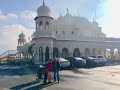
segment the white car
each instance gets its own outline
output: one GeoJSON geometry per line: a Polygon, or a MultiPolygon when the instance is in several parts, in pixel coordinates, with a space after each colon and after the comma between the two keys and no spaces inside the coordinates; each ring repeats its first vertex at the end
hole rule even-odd
{"type": "Polygon", "coordinates": [[[67,60],[63,58],[58,58],[59,63],[60,61],[61,68],[66,68],[70,66],[70,62],[67,60]]]}

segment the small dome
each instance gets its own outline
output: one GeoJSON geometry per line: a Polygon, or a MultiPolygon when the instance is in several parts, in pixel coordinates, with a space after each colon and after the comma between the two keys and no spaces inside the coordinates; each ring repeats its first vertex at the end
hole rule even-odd
{"type": "Polygon", "coordinates": [[[19,35],[19,39],[25,39],[25,34],[24,36],[23,32],[19,35]]]}
{"type": "Polygon", "coordinates": [[[48,7],[44,4],[37,9],[38,17],[41,16],[43,16],[52,17],[50,8],[48,7]]]}

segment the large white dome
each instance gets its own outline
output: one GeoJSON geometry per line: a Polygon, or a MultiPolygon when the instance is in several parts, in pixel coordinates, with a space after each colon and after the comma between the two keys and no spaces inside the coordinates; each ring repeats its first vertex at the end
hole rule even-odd
{"type": "Polygon", "coordinates": [[[44,4],[37,9],[38,17],[41,16],[43,16],[52,17],[50,8],[48,7],[44,4]]]}

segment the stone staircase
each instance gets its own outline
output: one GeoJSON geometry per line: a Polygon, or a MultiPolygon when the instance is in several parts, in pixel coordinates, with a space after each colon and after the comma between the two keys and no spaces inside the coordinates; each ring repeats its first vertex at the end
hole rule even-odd
{"type": "Polygon", "coordinates": [[[6,62],[11,60],[15,60],[16,58],[17,53],[18,55],[18,51],[16,50],[9,50],[5,52],[0,55],[0,62],[3,63],[1,62],[6,62]]]}

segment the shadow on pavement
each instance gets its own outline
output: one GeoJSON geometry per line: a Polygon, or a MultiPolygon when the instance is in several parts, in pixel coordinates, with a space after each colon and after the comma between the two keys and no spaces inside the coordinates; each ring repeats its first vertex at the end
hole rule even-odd
{"type": "Polygon", "coordinates": [[[37,72],[37,68],[36,67],[28,66],[21,66],[7,65],[3,65],[1,66],[0,67],[0,76],[7,76],[5,75],[9,76],[13,76],[20,75],[18,76],[26,75],[33,74],[37,72]]]}
{"type": "MultiPolygon", "coordinates": [[[[81,77],[69,75],[61,75],[62,77],[69,78],[79,78],[81,77]]],[[[63,81],[64,81],[64,80],[63,79],[63,81]]]]}
{"type": "Polygon", "coordinates": [[[36,83],[37,82],[33,81],[25,84],[19,85],[11,88],[9,89],[15,90],[19,90],[23,88],[27,87],[36,83]]]}
{"type": "Polygon", "coordinates": [[[20,89],[24,90],[23,89],[26,90],[38,90],[51,86],[55,84],[57,84],[57,82],[50,83],[46,83],[46,84],[39,82],[41,83],[35,83],[37,82],[33,81],[25,84],[19,85],[11,88],[9,89],[16,90],[22,90],[20,89]],[[26,89],[24,89],[24,88],[25,88],[26,89]]]}
{"type": "Polygon", "coordinates": [[[55,84],[58,84],[56,83],[48,83],[50,84],[46,83],[48,84],[39,84],[35,86],[25,89],[26,90],[40,90],[47,87],[51,86],[55,84]]]}
{"type": "Polygon", "coordinates": [[[90,74],[90,73],[77,69],[75,70],[70,70],[73,72],[77,74],[82,74],[86,75],[90,74]]]}

